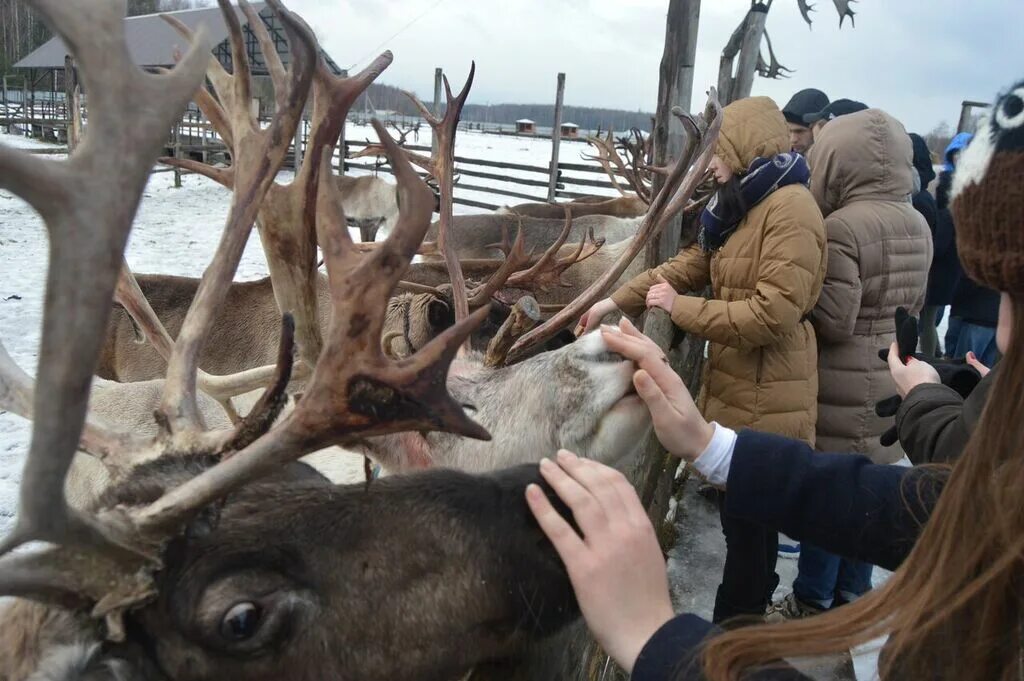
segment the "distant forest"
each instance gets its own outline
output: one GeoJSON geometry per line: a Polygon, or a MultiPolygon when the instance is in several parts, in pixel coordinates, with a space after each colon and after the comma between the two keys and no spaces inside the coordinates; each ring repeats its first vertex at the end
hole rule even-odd
{"type": "MultiPolygon", "coordinates": [[[[513,104],[509,103],[488,105],[468,104],[463,108],[462,121],[478,123],[512,125],[516,120],[526,118],[533,120],[539,128],[551,128],[554,116],[554,102],[545,104],[513,104]]],[[[650,131],[653,114],[644,112],[615,109],[564,105],[562,121],[575,123],[583,130],[607,130],[610,126],[617,131],[624,131],[634,127],[650,131]]],[[[376,83],[353,105],[353,113],[367,110],[366,96],[369,96],[369,111],[392,111],[402,115],[415,116],[419,113],[399,87],[376,83]]],[[[432,106],[432,93],[426,97],[417,92],[426,106],[432,106]]]]}

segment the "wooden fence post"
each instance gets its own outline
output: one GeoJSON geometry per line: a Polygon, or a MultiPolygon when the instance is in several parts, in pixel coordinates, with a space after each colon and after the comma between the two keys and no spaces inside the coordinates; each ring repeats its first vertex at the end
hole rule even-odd
{"type": "MultiPolygon", "coordinates": [[[[181,158],[181,137],[182,121],[178,121],[174,126],[173,137],[173,154],[174,158],[179,159],[181,158]]],[[[174,188],[182,188],[181,174],[181,170],[178,166],[174,166],[174,188]]]]}
{"type": "Polygon", "coordinates": [[[559,170],[558,166],[561,129],[562,112],[565,84],[565,73],[558,73],[557,79],[556,98],[552,131],[552,148],[547,198],[548,202],[555,201],[559,170]]]}
{"type": "MultiPolygon", "coordinates": [[[[658,102],[654,131],[655,165],[664,165],[690,150],[683,148],[685,139],[682,127],[671,114],[672,106],[679,106],[689,111],[701,0],[670,0],[667,16],[665,44],[660,68],[658,102]]],[[[667,535],[664,522],[671,495],[675,465],[653,434],[639,455],[631,476],[665,547],[667,535]]],[[[610,659],[581,625],[572,629],[569,640],[558,639],[559,648],[565,650],[560,667],[561,676],[550,678],[564,678],[576,681],[622,681],[628,677],[610,659]]],[[[693,390],[703,357],[701,340],[688,337],[680,351],[670,354],[674,367],[693,390]]],[[[645,265],[651,268],[676,254],[680,240],[679,219],[668,225],[645,249],[645,265]]],[[[642,327],[645,333],[667,351],[675,334],[675,327],[666,311],[654,309],[646,313],[642,327]]],[[[661,179],[656,175],[655,191],[660,190],[661,179]]]]}
{"type": "Polygon", "coordinates": [[[69,152],[74,151],[80,141],[82,133],[82,122],[80,100],[80,87],[77,79],[77,75],[72,57],[68,54],[65,58],[64,77],[64,82],[67,110],[67,127],[66,131],[67,143],[69,152]]]}
{"type": "MultiPolygon", "coordinates": [[[[347,152],[346,145],[346,131],[348,112],[346,112],[346,119],[343,123],[340,130],[337,146],[339,153],[339,166],[338,175],[345,175],[345,161],[347,152]]],[[[348,77],[348,69],[341,70],[341,77],[348,77]]]]}
{"type": "Polygon", "coordinates": [[[767,5],[759,2],[751,7],[742,40],[738,60],[737,70],[730,102],[750,96],[755,75],[760,48],[764,33],[768,9],[767,5]]]}
{"type": "MultiPolygon", "coordinates": [[[[434,116],[440,119],[443,116],[440,110],[441,104],[441,94],[442,88],[443,72],[441,68],[437,67],[434,74],[434,89],[433,110],[434,116]]],[[[436,135],[432,133],[432,141],[431,150],[432,158],[436,158],[438,153],[438,140],[436,135]]]]}

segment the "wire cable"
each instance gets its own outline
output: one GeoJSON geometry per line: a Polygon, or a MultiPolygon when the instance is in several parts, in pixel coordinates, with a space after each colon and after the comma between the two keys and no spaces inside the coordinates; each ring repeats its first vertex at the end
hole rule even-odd
{"type": "Polygon", "coordinates": [[[386,45],[410,28],[417,22],[444,2],[446,0],[437,0],[436,2],[414,18],[401,28],[376,46],[365,56],[351,64],[347,70],[351,70],[356,66],[366,61],[371,57],[376,54],[378,50],[386,45]]]}

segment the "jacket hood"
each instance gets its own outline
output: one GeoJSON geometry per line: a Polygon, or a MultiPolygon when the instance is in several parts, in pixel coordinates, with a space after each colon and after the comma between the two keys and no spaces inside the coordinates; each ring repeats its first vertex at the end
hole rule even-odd
{"type": "Polygon", "coordinates": [[[900,122],[880,109],[869,109],[832,120],[822,131],[810,152],[811,190],[823,213],[827,215],[850,202],[859,200],[908,201],[914,189],[911,139],[900,122]]]}
{"type": "Polygon", "coordinates": [[[926,189],[931,182],[935,179],[936,175],[931,158],[931,154],[926,142],[918,133],[910,133],[913,149],[913,166],[917,171],[921,181],[921,190],[926,189]]]}
{"type": "Polygon", "coordinates": [[[944,157],[946,170],[951,171],[955,169],[955,164],[952,157],[955,152],[961,151],[966,148],[973,137],[972,133],[962,132],[953,137],[953,138],[947,146],[944,153],[944,157]]]}
{"type": "Polygon", "coordinates": [[[805,126],[804,116],[821,111],[828,105],[830,100],[826,94],[819,89],[809,88],[796,92],[782,109],[783,114],[787,122],[805,126]]]}
{"type": "Polygon", "coordinates": [[[768,158],[790,150],[788,130],[783,114],[773,100],[767,97],[748,97],[731,103],[723,109],[723,122],[716,148],[716,154],[737,173],[745,174],[754,159],[760,157],[768,158]]]}

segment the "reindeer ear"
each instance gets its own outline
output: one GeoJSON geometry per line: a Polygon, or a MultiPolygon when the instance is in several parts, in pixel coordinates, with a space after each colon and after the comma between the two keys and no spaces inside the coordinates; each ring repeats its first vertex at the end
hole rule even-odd
{"type": "Polygon", "coordinates": [[[427,306],[428,323],[434,330],[443,330],[453,325],[455,320],[453,311],[446,301],[436,297],[432,297],[427,306]]]}

